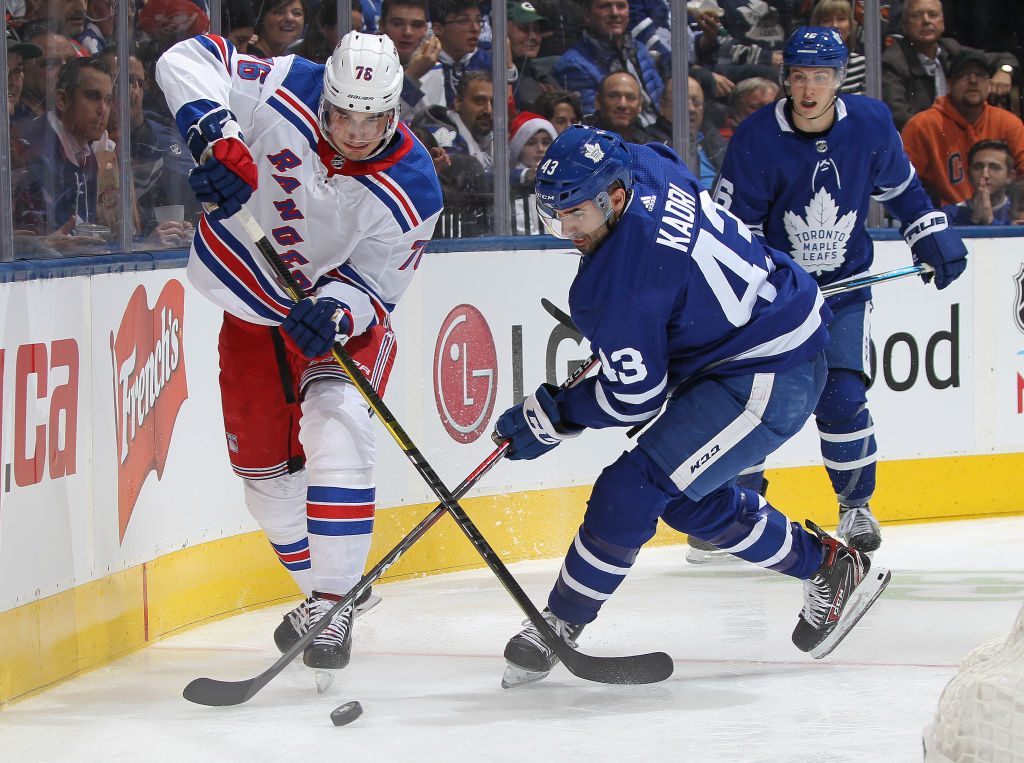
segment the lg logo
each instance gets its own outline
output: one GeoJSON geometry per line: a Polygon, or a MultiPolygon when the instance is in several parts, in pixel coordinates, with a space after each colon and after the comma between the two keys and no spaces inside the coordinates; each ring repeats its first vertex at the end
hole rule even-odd
{"type": "Polygon", "coordinates": [[[440,329],[434,353],[434,386],[435,400],[442,423],[449,435],[459,443],[472,443],[483,433],[493,411],[497,386],[497,357],[492,333],[483,315],[473,306],[464,304],[456,307],[445,318],[440,329]]]}

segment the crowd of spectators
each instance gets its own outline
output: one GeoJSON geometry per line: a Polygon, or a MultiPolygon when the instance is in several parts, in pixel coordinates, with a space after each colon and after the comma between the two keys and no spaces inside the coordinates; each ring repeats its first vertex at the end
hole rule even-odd
{"type": "MultiPolygon", "coordinates": [[[[207,0],[128,0],[128,125],[119,125],[116,46],[119,0],[8,0],[7,38],[11,176],[17,257],[100,251],[113,245],[122,210],[131,208],[134,245],[141,249],[186,247],[201,211],[187,190],[189,155],[151,75],[156,59],[175,41],[210,31],[207,0]],[[118,156],[131,160],[131,202],[123,203],[118,156]]],[[[931,194],[957,224],[1022,224],[1024,151],[1019,72],[1024,42],[1024,16],[993,0],[898,0],[884,4],[880,39],[883,98],[903,136],[907,153],[931,194]]],[[[529,202],[533,173],[548,143],[572,122],[600,126],[634,142],[672,142],[672,38],[667,0],[513,0],[507,3],[507,97],[510,126],[509,160],[514,233],[539,233],[529,202]]],[[[406,73],[401,115],[431,151],[449,207],[441,235],[477,235],[493,231],[493,167],[492,0],[352,0],[351,27],[392,37],[406,73]]],[[[785,94],[778,70],[785,40],[799,24],[836,27],[850,50],[850,62],[841,93],[866,94],[865,27],[861,0],[689,0],[687,33],[689,141],[696,148],[696,174],[710,188],[734,129],[745,117],[785,94]]],[[[241,52],[265,58],[295,53],[321,63],[339,38],[336,0],[221,0],[220,32],[241,52]]]]}

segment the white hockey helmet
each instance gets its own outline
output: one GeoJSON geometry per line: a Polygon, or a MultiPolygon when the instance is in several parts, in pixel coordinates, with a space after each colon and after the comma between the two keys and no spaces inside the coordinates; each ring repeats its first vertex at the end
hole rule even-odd
{"type": "Polygon", "coordinates": [[[351,31],[345,35],[325,64],[323,89],[319,112],[321,128],[327,141],[337,150],[330,136],[328,104],[338,108],[361,113],[390,113],[380,147],[374,154],[386,147],[398,125],[404,74],[395,45],[389,37],[351,31]]]}

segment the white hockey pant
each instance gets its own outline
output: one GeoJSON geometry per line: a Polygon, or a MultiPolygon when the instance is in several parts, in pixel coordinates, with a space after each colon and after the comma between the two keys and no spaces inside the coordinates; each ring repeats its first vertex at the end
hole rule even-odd
{"type": "Polygon", "coordinates": [[[375,456],[375,441],[370,410],[356,388],[349,383],[328,379],[314,382],[306,391],[301,407],[299,438],[305,453],[305,468],[302,472],[269,480],[245,481],[247,505],[302,591],[308,594],[312,590],[337,594],[346,594],[362,576],[370,546],[375,506],[375,488],[372,475],[375,456]],[[303,548],[307,549],[309,569],[300,569],[303,548]]]}

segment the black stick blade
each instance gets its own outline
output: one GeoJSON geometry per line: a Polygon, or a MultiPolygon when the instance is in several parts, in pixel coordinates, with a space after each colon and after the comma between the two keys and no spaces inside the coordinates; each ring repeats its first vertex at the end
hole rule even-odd
{"type": "Polygon", "coordinates": [[[192,680],[183,691],[183,697],[190,702],[210,706],[229,706],[242,704],[255,695],[266,681],[261,682],[257,678],[240,681],[224,681],[202,677],[192,680]]]}
{"type": "Polygon", "coordinates": [[[670,677],[674,670],[674,663],[670,655],[663,652],[654,652],[645,654],[616,657],[598,657],[575,651],[563,644],[561,649],[555,649],[560,658],[570,672],[579,677],[587,680],[609,684],[644,684],[660,682],[670,677]]]}

